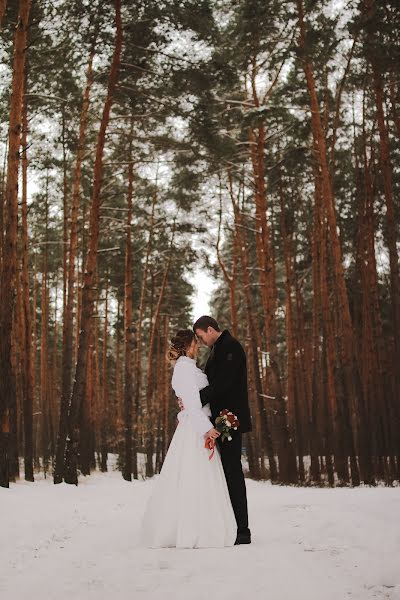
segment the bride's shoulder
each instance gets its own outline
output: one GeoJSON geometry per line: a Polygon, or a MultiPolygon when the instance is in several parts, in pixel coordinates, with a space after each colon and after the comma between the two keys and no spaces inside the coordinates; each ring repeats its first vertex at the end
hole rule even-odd
{"type": "Polygon", "coordinates": [[[172,376],[172,384],[173,386],[181,382],[190,380],[195,379],[195,370],[194,372],[195,365],[192,364],[190,359],[184,356],[182,356],[177,359],[172,376]]]}
{"type": "Polygon", "coordinates": [[[190,371],[196,369],[196,365],[194,360],[188,357],[184,356],[180,356],[175,363],[174,372],[183,372],[190,371]]]}

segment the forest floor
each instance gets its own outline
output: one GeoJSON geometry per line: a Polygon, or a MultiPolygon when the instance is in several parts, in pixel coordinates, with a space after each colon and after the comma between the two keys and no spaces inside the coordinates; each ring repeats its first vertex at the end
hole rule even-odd
{"type": "Polygon", "coordinates": [[[40,479],[33,484],[22,481],[10,484],[10,489],[0,489],[1,523],[0,554],[0,597],[15,600],[28,597],[32,600],[137,600],[204,600],[216,597],[220,600],[358,600],[381,599],[400,600],[400,488],[319,489],[276,486],[246,479],[247,486],[252,544],[223,549],[145,549],[137,547],[137,536],[141,515],[156,480],[125,482],[117,471],[80,478],[79,487],[64,484],[53,485],[52,478],[40,479]]]}

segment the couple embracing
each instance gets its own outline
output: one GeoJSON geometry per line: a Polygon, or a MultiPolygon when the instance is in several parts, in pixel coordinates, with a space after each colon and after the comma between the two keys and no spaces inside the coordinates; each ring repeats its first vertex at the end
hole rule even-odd
{"type": "Polygon", "coordinates": [[[203,316],[196,321],[192,330],[180,330],[171,341],[168,357],[174,364],[172,386],[177,396],[181,410],[178,414],[178,424],[142,519],[140,536],[142,545],[153,548],[167,547],[190,548],[222,547],[251,543],[251,536],[248,524],[248,514],[245,482],[241,462],[242,434],[252,429],[247,392],[247,379],[246,356],[242,346],[227,330],[221,332],[217,322],[212,317],[203,316]],[[199,343],[203,343],[211,349],[204,372],[195,365],[199,343]]]}

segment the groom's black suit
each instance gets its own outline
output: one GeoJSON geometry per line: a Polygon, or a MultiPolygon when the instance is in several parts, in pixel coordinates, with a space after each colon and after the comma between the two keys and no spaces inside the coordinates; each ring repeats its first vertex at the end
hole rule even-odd
{"type": "Polygon", "coordinates": [[[233,337],[228,330],[224,330],[213,345],[205,367],[205,372],[209,381],[209,385],[200,391],[202,405],[209,403],[212,415],[211,420],[215,425],[215,419],[224,408],[231,411],[238,417],[240,424],[238,430],[233,432],[231,441],[226,440],[223,442],[218,438],[221,457],[232,504],[236,519],[239,533],[249,534],[246,490],[241,461],[242,434],[252,430],[251,419],[248,400],[246,355],[240,342],[233,337]]]}

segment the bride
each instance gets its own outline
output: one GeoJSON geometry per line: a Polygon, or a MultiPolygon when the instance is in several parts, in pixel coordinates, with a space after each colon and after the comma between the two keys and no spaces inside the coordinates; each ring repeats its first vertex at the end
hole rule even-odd
{"type": "Polygon", "coordinates": [[[209,449],[205,447],[206,438],[211,438],[215,441],[220,434],[213,426],[209,418],[212,414],[208,403],[202,408],[199,390],[208,385],[207,377],[196,365],[198,346],[195,334],[190,330],[180,330],[171,341],[168,357],[175,364],[172,379],[172,386],[177,396],[182,398],[185,408],[178,413],[178,424],[172,439],[160,473],[155,482],[153,491],[145,510],[141,525],[140,538],[143,545],[153,548],[166,547],[195,548],[234,546],[236,537],[237,527],[217,444],[215,446],[212,458],[209,449]]]}

